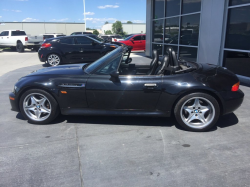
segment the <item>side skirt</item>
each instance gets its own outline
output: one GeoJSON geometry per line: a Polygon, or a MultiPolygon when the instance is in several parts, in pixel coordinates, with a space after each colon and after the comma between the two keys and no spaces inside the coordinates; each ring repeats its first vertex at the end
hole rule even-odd
{"type": "Polygon", "coordinates": [[[78,108],[80,109],[73,108],[75,109],[62,108],[60,112],[64,115],[87,115],[106,116],[154,116],[165,117],[169,117],[170,115],[170,111],[165,111],[167,112],[161,111],[152,111],[134,110],[108,110],[90,109],[86,109],[78,108]]]}

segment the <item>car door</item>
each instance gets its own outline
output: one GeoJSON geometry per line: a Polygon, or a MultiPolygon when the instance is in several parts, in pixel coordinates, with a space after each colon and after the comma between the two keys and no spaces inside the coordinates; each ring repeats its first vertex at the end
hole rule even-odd
{"type": "Polygon", "coordinates": [[[64,37],[66,38],[61,38],[60,41],[60,43],[56,45],[63,54],[63,56],[67,62],[68,63],[76,63],[80,61],[79,58],[79,50],[77,46],[76,47],[74,37],[64,37]]]}
{"type": "Polygon", "coordinates": [[[146,35],[141,35],[142,41],[141,39],[142,43],[141,50],[145,50],[146,48],[145,49],[146,41],[146,35]]]}
{"type": "Polygon", "coordinates": [[[77,36],[76,38],[75,36],[76,46],[79,50],[78,54],[80,62],[92,62],[101,57],[101,52],[102,46],[100,44],[89,38],[84,36],[77,36]]]}
{"type": "Polygon", "coordinates": [[[142,50],[142,44],[141,35],[138,35],[132,38],[133,47],[133,50],[142,50]]]}
{"type": "Polygon", "coordinates": [[[4,31],[2,32],[0,38],[1,36],[0,45],[6,46],[10,44],[9,39],[9,31],[4,31]]]}
{"type": "Polygon", "coordinates": [[[109,74],[116,69],[116,66],[112,67],[111,66],[112,63],[116,64],[120,59],[117,58],[108,64],[103,67],[95,73],[90,76],[87,82],[86,86],[86,90],[87,100],[89,108],[93,109],[106,110],[137,110],[152,111],[156,109],[156,105],[160,95],[162,86],[162,77],[157,75],[136,76],[138,75],[119,76],[119,78],[113,79],[109,74]]]}

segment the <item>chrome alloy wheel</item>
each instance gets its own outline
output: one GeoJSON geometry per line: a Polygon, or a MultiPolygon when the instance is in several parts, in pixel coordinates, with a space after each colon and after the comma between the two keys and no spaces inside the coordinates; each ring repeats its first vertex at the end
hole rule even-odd
{"type": "Polygon", "coordinates": [[[24,100],[23,103],[23,109],[26,115],[31,119],[35,121],[43,121],[47,119],[50,116],[51,112],[51,104],[49,100],[42,94],[38,93],[32,93],[28,95],[27,95],[24,100]]]}
{"type": "Polygon", "coordinates": [[[55,54],[50,54],[52,55],[49,55],[47,60],[50,65],[52,66],[56,66],[60,64],[60,57],[59,56],[55,54]]]}
{"type": "Polygon", "coordinates": [[[180,112],[181,117],[183,122],[188,126],[195,129],[200,129],[204,128],[210,124],[213,120],[215,116],[215,109],[213,105],[208,99],[201,97],[193,97],[186,101],[182,106],[180,112]]]}

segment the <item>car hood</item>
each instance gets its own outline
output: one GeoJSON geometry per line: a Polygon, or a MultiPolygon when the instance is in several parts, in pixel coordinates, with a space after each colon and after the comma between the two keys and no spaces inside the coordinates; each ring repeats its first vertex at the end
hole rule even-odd
{"type": "Polygon", "coordinates": [[[83,63],[83,64],[63,65],[54,67],[50,67],[41,69],[31,72],[31,74],[29,74],[25,77],[32,76],[51,75],[72,75],[85,74],[85,73],[82,68],[87,63],[83,63]]]}

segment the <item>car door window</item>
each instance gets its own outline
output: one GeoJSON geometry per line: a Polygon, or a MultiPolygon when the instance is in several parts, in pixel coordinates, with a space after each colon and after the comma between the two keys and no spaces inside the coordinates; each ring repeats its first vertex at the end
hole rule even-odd
{"type": "Polygon", "coordinates": [[[73,44],[74,44],[74,38],[62,38],[64,39],[60,39],[60,43],[65,44],[70,44],[68,45],[73,44]]]}
{"type": "Polygon", "coordinates": [[[107,64],[103,67],[96,71],[95,74],[100,75],[108,75],[113,71],[117,70],[120,63],[121,57],[122,56],[120,56],[116,58],[107,64]]]}
{"type": "Polygon", "coordinates": [[[54,38],[54,35],[44,35],[44,39],[53,38],[54,38]]]}
{"type": "Polygon", "coordinates": [[[146,36],[144,35],[142,35],[142,40],[146,40],[146,36]]]}
{"type": "Polygon", "coordinates": [[[76,44],[85,45],[91,45],[93,41],[90,39],[86,37],[76,37],[76,44]]]}
{"type": "Polygon", "coordinates": [[[134,41],[138,41],[141,40],[141,36],[136,36],[132,39],[134,39],[134,41]]]}
{"type": "Polygon", "coordinates": [[[9,31],[3,31],[1,34],[1,36],[8,36],[9,35],[9,31]]]}

